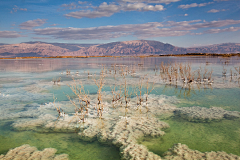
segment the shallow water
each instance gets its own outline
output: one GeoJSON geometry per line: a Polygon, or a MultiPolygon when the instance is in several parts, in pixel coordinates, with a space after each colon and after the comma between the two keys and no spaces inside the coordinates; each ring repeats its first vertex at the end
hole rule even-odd
{"type": "Polygon", "coordinates": [[[176,143],[187,144],[189,148],[203,152],[216,151],[223,151],[234,154],[239,155],[240,153],[239,149],[240,147],[240,132],[239,124],[240,126],[240,121],[224,120],[220,122],[204,123],[194,123],[184,120],[176,118],[165,120],[165,122],[168,122],[171,127],[165,130],[166,134],[162,137],[156,138],[146,137],[139,140],[139,144],[140,143],[148,147],[150,151],[155,153],[161,155],[167,150],[172,147],[176,143]]]}
{"type": "MultiPolygon", "coordinates": [[[[102,69],[111,69],[111,75],[106,76],[105,87],[104,85],[103,90],[107,95],[111,93],[113,86],[120,83],[121,75],[114,76],[113,65],[119,70],[123,70],[127,67],[137,73],[133,76],[125,76],[129,81],[129,88],[132,92],[131,98],[135,98],[134,87],[140,83],[139,77],[149,77],[149,82],[154,82],[154,89],[150,94],[159,95],[176,96],[179,101],[176,107],[188,107],[197,106],[210,108],[211,107],[220,107],[226,110],[233,111],[240,111],[240,86],[237,81],[230,82],[230,71],[236,72],[235,67],[240,67],[240,62],[239,57],[223,58],[199,57],[174,57],[152,58],[125,58],[97,58],[75,59],[38,59],[16,60],[0,60],[0,114],[3,118],[0,122],[0,154],[5,154],[10,148],[14,148],[23,144],[28,144],[35,146],[39,149],[50,147],[56,148],[59,153],[64,153],[69,154],[70,159],[120,159],[119,149],[116,147],[102,144],[96,141],[92,142],[85,142],[79,139],[77,133],[43,133],[30,130],[24,131],[17,131],[10,125],[14,122],[20,119],[31,118],[35,118],[33,114],[29,117],[15,114],[26,111],[34,111],[46,103],[53,102],[55,97],[57,102],[63,105],[70,103],[66,95],[70,95],[71,99],[75,97],[68,85],[73,84],[73,78],[81,81],[85,89],[89,95],[96,95],[98,88],[93,79],[94,76],[97,80],[102,69]],[[202,86],[189,89],[186,87],[171,85],[167,85],[158,82],[160,72],[159,69],[161,62],[174,64],[175,63],[190,64],[193,70],[200,68],[213,69],[213,76],[215,83],[211,86],[202,86]],[[53,79],[61,78],[60,84],[54,84],[53,79]],[[227,72],[226,76],[222,77],[222,73],[225,68],[227,72]],[[66,75],[66,70],[70,70],[70,75],[66,75]]],[[[232,153],[240,156],[240,120],[223,120],[218,122],[204,123],[194,123],[174,117],[161,118],[171,126],[165,130],[166,134],[159,138],[146,137],[139,140],[139,143],[144,144],[151,151],[159,155],[161,155],[175,143],[182,143],[187,145],[192,149],[198,150],[203,152],[210,151],[224,151],[228,153],[232,153]]],[[[53,107],[50,113],[57,116],[57,112],[53,107]]],[[[143,93],[147,90],[143,88],[143,93]]]]}

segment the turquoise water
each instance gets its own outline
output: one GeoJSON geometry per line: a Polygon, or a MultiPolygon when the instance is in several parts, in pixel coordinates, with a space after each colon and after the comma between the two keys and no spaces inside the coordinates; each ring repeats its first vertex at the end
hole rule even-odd
{"type": "MultiPolygon", "coordinates": [[[[98,141],[90,142],[85,142],[79,139],[77,133],[43,133],[31,130],[23,131],[16,131],[11,124],[20,119],[29,118],[17,115],[16,113],[37,109],[42,105],[54,101],[53,96],[57,98],[56,102],[64,104],[69,103],[68,95],[73,99],[75,96],[68,85],[73,84],[73,79],[78,82],[79,80],[84,86],[85,90],[88,94],[93,96],[97,94],[98,88],[93,79],[97,80],[102,69],[105,68],[106,74],[103,91],[106,95],[111,94],[113,86],[117,86],[119,90],[119,84],[123,83],[120,74],[115,75],[113,67],[120,72],[128,66],[128,70],[137,74],[125,76],[128,81],[128,86],[131,93],[131,97],[135,97],[136,93],[136,87],[139,83],[139,77],[149,78],[149,84],[153,84],[152,79],[159,79],[159,67],[161,62],[174,64],[175,63],[190,64],[193,70],[203,68],[213,69],[214,85],[206,87],[202,85],[200,87],[184,88],[182,86],[168,85],[162,83],[154,82],[154,89],[151,94],[159,95],[176,96],[179,101],[175,107],[189,107],[193,106],[208,107],[220,107],[226,110],[233,111],[240,111],[240,88],[237,82],[230,82],[230,69],[235,72],[234,67],[240,66],[239,57],[233,57],[226,59],[221,58],[199,57],[188,57],[130,58],[98,58],[76,59],[38,59],[16,60],[0,60],[0,115],[5,118],[0,120],[0,154],[5,154],[9,149],[17,147],[23,144],[29,144],[36,147],[40,150],[44,148],[52,147],[57,149],[59,153],[65,153],[69,155],[70,159],[120,159],[120,153],[118,147],[102,144],[98,141]],[[51,80],[61,78],[60,84],[54,84],[51,80]],[[222,76],[223,68],[227,70],[226,78],[222,76]],[[66,75],[66,70],[70,70],[70,75],[66,75]]],[[[219,122],[207,123],[194,123],[179,119],[175,116],[162,120],[170,124],[170,128],[165,130],[166,134],[162,137],[156,138],[146,137],[138,141],[143,144],[151,151],[157,154],[161,155],[175,143],[182,143],[187,144],[189,148],[199,150],[203,152],[210,151],[224,151],[235,154],[240,155],[240,120],[223,120],[219,122]]],[[[142,93],[146,92],[146,84],[143,84],[143,88],[142,93]]],[[[53,109],[51,113],[57,116],[57,111],[53,109]]]]}

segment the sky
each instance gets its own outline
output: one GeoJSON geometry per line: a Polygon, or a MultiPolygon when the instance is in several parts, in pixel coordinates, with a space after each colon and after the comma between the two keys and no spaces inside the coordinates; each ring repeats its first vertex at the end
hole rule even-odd
{"type": "Polygon", "coordinates": [[[191,47],[225,43],[240,43],[240,0],[93,0],[89,1],[67,0],[0,0],[0,43],[12,44],[33,41],[41,41],[51,43],[70,43],[93,44],[116,42],[120,41],[143,40],[154,40],[170,44],[181,47],[191,47]]]}

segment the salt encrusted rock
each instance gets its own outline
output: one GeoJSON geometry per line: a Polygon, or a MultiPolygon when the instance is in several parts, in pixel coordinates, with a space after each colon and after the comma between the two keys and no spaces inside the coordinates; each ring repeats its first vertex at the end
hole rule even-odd
{"type": "MultiPolygon", "coordinates": [[[[144,103],[143,101],[141,108],[142,106],[143,113],[146,113],[146,106],[149,110],[148,112],[152,114],[157,115],[168,113],[172,113],[176,108],[175,104],[178,104],[179,102],[179,101],[175,96],[157,95],[152,94],[148,96],[147,106],[145,100],[146,99],[146,95],[143,95],[142,99],[144,99],[144,103]]],[[[135,106],[137,102],[137,98],[136,97],[131,99],[130,104],[132,104],[132,106],[135,106]]]]}
{"type": "Polygon", "coordinates": [[[76,128],[77,128],[75,123],[76,121],[75,117],[66,115],[63,117],[59,117],[57,120],[56,116],[54,116],[50,114],[43,114],[38,117],[39,118],[31,119],[23,119],[16,121],[12,124],[13,128],[17,130],[32,130],[44,132],[75,132],[76,128]]]}
{"type": "Polygon", "coordinates": [[[0,120],[16,119],[19,118],[34,118],[38,117],[41,113],[42,112],[36,112],[36,110],[30,109],[26,111],[15,112],[15,113],[10,112],[6,109],[2,109],[0,112],[0,120]]]}
{"type": "Polygon", "coordinates": [[[209,152],[205,152],[203,153],[196,150],[192,150],[188,148],[188,146],[184,144],[179,143],[177,144],[176,144],[166,152],[165,151],[163,160],[240,160],[240,157],[236,155],[230,154],[225,153],[227,152],[215,152],[213,151],[209,152]]]}
{"type": "Polygon", "coordinates": [[[192,106],[194,107],[187,107],[179,108],[174,111],[175,115],[179,116],[180,117],[189,121],[196,122],[205,122],[218,121],[224,118],[229,119],[231,119],[240,118],[240,112],[234,111],[227,111],[219,107],[203,108],[205,107],[192,106]]]}
{"type": "Polygon", "coordinates": [[[43,114],[45,115],[41,115],[36,119],[26,119],[15,121],[12,125],[14,129],[19,130],[38,130],[40,126],[42,129],[47,121],[51,121],[50,122],[56,119],[57,118],[52,115],[48,114],[43,114]]]}
{"type": "Polygon", "coordinates": [[[25,144],[21,146],[16,148],[12,149],[9,150],[6,155],[0,155],[0,160],[68,160],[68,155],[66,154],[56,155],[54,154],[58,151],[56,149],[52,148],[46,148],[42,151],[38,151],[36,147],[32,147],[29,145],[25,144]]]}
{"type": "Polygon", "coordinates": [[[101,127],[97,124],[100,124],[100,120],[98,119],[93,119],[89,121],[88,121],[86,125],[87,125],[86,129],[82,128],[84,129],[83,131],[78,133],[81,139],[85,141],[89,141],[91,142],[97,139],[97,134],[99,134],[99,127],[101,127]]]}
{"type": "Polygon", "coordinates": [[[61,155],[56,155],[54,158],[54,160],[68,160],[69,159],[67,154],[59,154],[61,155]]]}
{"type": "Polygon", "coordinates": [[[88,124],[88,128],[83,131],[84,132],[79,132],[80,138],[84,140],[89,140],[91,141],[97,137],[100,142],[105,143],[111,143],[120,148],[122,156],[122,159],[160,159],[160,156],[148,151],[148,149],[144,146],[137,144],[137,139],[144,136],[161,136],[165,134],[164,132],[159,129],[170,127],[167,123],[160,121],[153,117],[135,117],[121,117],[118,119],[112,119],[107,121],[103,121],[105,126],[102,128],[96,124],[100,124],[100,120],[96,120],[88,124]]]}
{"type": "Polygon", "coordinates": [[[240,112],[234,111],[230,112],[232,111],[228,111],[228,112],[224,114],[224,118],[229,119],[233,119],[240,118],[240,112]]]}
{"type": "Polygon", "coordinates": [[[124,146],[121,152],[122,154],[122,159],[131,160],[139,159],[140,160],[147,159],[145,160],[149,159],[154,160],[159,160],[161,159],[158,155],[154,154],[153,153],[148,151],[147,147],[146,147],[142,145],[132,143],[130,144],[126,147],[124,149],[124,146]]]}

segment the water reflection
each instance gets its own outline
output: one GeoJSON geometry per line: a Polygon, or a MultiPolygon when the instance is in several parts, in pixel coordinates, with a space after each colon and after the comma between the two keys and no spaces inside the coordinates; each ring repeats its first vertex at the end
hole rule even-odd
{"type": "Polygon", "coordinates": [[[59,70],[79,70],[95,68],[99,68],[101,66],[105,66],[109,67],[112,65],[122,65],[133,66],[144,69],[153,69],[157,66],[159,66],[162,62],[167,63],[184,63],[191,62],[192,64],[201,65],[206,64],[211,67],[213,65],[229,65],[240,66],[239,57],[231,57],[227,59],[212,57],[162,57],[156,58],[152,57],[146,58],[142,58],[127,57],[123,58],[81,58],[73,59],[69,58],[59,59],[32,59],[8,60],[0,59],[0,71],[11,71],[16,72],[14,71],[23,72],[41,72],[59,70]]]}

